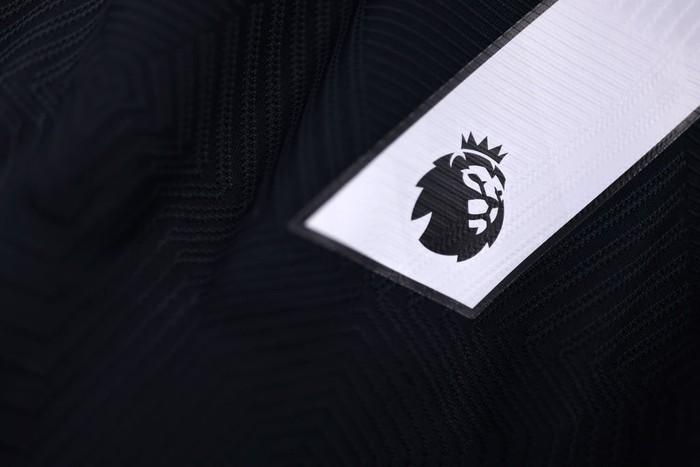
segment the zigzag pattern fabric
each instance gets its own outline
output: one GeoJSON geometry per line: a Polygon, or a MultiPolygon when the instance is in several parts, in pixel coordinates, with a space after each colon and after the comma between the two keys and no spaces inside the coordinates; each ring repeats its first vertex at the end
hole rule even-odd
{"type": "MultiPolygon", "coordinates": [[[[0,0],[0,465],[464,465],[663,464],[700,461],[700,306],[700,127],[697,123],[499,296],[476,320],[469,320],[334,253],[292,235],[286,225],[306,203],[472,59],[539,3],[533,0],[0,0]]],[[[643,0],[638,8],[651,10],[653,1],[643,0]]]]}

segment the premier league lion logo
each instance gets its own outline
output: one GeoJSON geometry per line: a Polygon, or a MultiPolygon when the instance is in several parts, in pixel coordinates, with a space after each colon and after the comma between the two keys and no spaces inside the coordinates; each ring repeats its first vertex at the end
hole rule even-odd
{"type": "Polygon", "coordinates": [[[471,132],[466,141],[463,135],[461,151],[445,155],[434,162],[434,166],[416,185],[423,189],[413,209],[412,221],[431,213],[429,224],[420,238],[420,242],[431,251],[442,255],[457,256],[457,261],[463,261],[476,255],[487,245],[491,246],[498,236],[502,226],[504,217],[504,203],[503,198],[505,178],[498,165],[507,154],[500,154],[501,146],[489,150],[487,138],[477,145],[471,132]]]}

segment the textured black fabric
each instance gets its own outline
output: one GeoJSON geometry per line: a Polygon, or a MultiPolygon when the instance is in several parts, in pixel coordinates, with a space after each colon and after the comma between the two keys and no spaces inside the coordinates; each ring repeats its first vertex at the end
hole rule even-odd
{"type": "Polygon", "coordinates": [[[518,0],[271,0],[258,2],[203,0],[12,0],[0,2],[0,465],[263,465],[512,464],[691,465],[700,463],[700,332],[698,297],[700,278],[700,126],[694,126],[600,209],[548,253],[472,321],[288,232],[286,224],[310,199],[475,56],[538,3],[518,0]]]}

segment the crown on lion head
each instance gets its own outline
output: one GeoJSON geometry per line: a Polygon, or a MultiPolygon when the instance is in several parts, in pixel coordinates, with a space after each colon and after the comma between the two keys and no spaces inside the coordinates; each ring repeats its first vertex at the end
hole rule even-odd
{"type": "Polygon", "coordinates": [[[472,150],[481,154],[489,158],[498,164],[503,160],[507,153],[500,154],[500,152],[502,145],[489,149],[488,144],[488,139],[485,137],[478,145],[472,134],[471,131],[467,139],[462,134],[462,149],[472,150]]]}

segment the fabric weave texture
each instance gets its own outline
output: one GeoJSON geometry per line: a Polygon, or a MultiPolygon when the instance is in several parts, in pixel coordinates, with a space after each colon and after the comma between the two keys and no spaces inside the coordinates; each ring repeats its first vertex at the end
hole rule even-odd
{"type": "Polygon", "coordinates": [[[695,125],[509,287],[475,320],[470,320],[289,232],[286,224],[312,198],[477,55],[539,3],[525,0],[177,0],[0,0],[0,465],[622,465],[700,465],[700,125],[695,125]]]}

